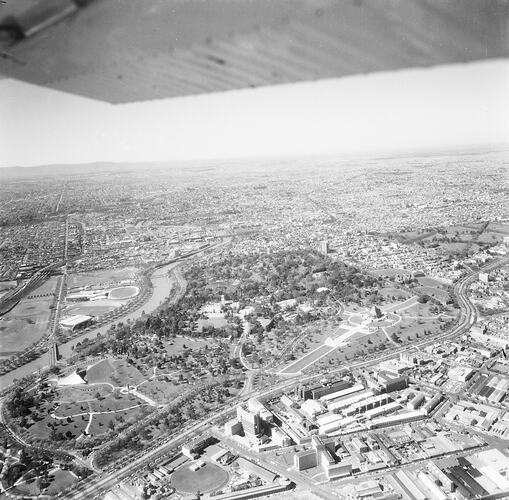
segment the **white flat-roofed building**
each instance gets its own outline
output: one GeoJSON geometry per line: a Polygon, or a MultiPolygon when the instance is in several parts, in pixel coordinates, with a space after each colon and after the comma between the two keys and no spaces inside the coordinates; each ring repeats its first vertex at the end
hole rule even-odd
{"type": "Polygon", "coordinates": [[[400,470],[400,471],[396,472],[395,475],[399,481],[408,491],[413,499],[418,500],[426,500],[426,495],[424,495],[422,491],[418,488],[414,480],[411,479],[405,472],[400,470]]]}
{"type": "Polygon", "coordinates": [[[395,359],[391,360],[384,361],[379,364],[380,370],[396,375],[399,375],[409,368],[407,364],[395,359]]]}
{"type": "Polygon", "coordinates": [[[419,411],[409,411],[404,413],[396,415],[385,416],[377,418],[371,421],[368,425],[369,428],[374,428],[387,427],[398,424],[410,422],[422,419],[424,418],[424,414],[419,411]]]}
{"type": "Polygon", "coordinates": [[[301,405],[300,410],[302,413],[311,418],[320,413],[324,412],[324,409],[321,404],[317,401],[312,399],[308,399],[301,405]]]}
{"type": "Polygon", "coordinates": [[[328,413],[317,417],[316,421],[319,426],[325,425],[332,422],[336,421],[341,420],[341,416],[337,414],[333,413],[328,413]]]}
{"type": "Polygon", "coordinates": [[[211,457],[214,462],[219,462],[220,459],[225,455],[229,453],[228,450],[224,449],[222,449],[217,452],[211,457]]]}
{"type": "Polygon", "coordinates": [[[334,401],[328,404],[329,411],[339,410],[347,407],[358,402],[373,396],[374,392],[371,390],[366,390],[355,394],[352,396],[340,399],[341,400],[334,401]]]}
{"type": "Polygon", "coordinates": [[[350,431],[355,429],[361,431],[359,430],[364,430],[364,426],[358,423],[355,417],[345,417],[338,423],[339,427],[338,429],[330,431],[326,434],[330,437],[332,437],[343,434],[346,430],[350,431]]]}
{"type": "Polygon", "coordinates": [[[288,434],[278,427],[273,427],[270,429],[272,441],[282,447],[290,446],[292,443],[292,441],[288,434]]]}
{"type": "Polygon", "coordinates": [[[282,395],[280,399],[281,403],[288,408],[294,407],[297,404],[291,398],[286,395],[282,395]]]}
{"type": "Polygon", "coordinates": [[[323,425],[319,427],[319,433],[328,435],[334,433],[334,432],[346,427],[356,421],[356,418],[352,417],[345,417],[339,416],[338,420],[323,425]]]}
{"type": "Polygon", "coordinates": [[[341,422],[342,418],[341,418],[337,420],[337,421],[326,424],[319,427],[319,433],[327,435],[341,428],[341,422]]]}
{"type": "Polygon", "coordinates": [[[441,490],[429,475],[422,471],[418,472],[418,478],[420,482],[424,485],[426,489],[432,493],[432,498],[435,500],[448,500],[449,497],[441,490]]]}
{"type": "Polygon", "coordinates": [[[450,379],[454,381],[465,382],[474,374],[474,370],[471,367],[457,366],[448,371],[448,375],[450,379]]]}

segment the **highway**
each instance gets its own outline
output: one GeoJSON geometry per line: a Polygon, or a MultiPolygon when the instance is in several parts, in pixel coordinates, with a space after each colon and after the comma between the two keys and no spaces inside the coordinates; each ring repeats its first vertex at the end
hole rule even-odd
{"type": "MultiPolygon", "coordinates": [[[[145,466],[158,457],[165,454],[179,443],[196,434],[202,432],[216,420],[234,411],[251,397],[267,398],[295,385],[314,379],[319,375],[314,374],[309,376],[294,378],[283,382],[269,390],[252,392],[245,395],[241,400],[233,401],[231,405],[180,432],[177,437],[171,438],[132,461],[118,470],[100,475],[93,475],[84,483],[70,493],[67,498],[81,499],[92,498],[107,491],[120,481],[145,466]]],[[[476,321],[477,313],[475,306],[471,303],[466,294],[468,287],[477,277],[479,272],[489,271],[507,262],[509,258],[502,258],[494,261],[484,266],[477,272],[468,273],[457,282],[454,287],[454,293],[457,298],[460,308],[460,313],[457,325],[450,331],[433,336],[411,345],[414,347],[423,347],[437,341],[449,339],[467,332],[476,321]]],[[[407,350],[409,346],[402,346],[383,355],[347,365],[339,369],[328,371],[329,374],[365,367],[394,357],[407,350]]],[[[288,471],[284,476],[288,477],[288,471]]]]}

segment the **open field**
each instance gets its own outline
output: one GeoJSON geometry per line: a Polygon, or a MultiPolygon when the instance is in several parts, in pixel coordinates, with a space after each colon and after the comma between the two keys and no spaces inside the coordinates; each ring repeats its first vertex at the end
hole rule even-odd
{"type": "MultiPolygon", "coordinates": [[[[55,440],[76,439],[83,433],[88,423],[88,415],[59,419],[53,418],[50,414],[53,405],[49,403],[40,404],[38,414],[33,425],[28,427],[28,435],[33,438],[37,438],[45,440],[55,440]],[[51,435],[54,429],[55,435],[51,435]]],[[[72,412],[79,411],[79,407],[72,405],[72,412]]],[[[85,404],[85,412],[89,409],[85,404]]]]}
{"type": "Polygon", "coordinates": [[[413,295],[406,290],[401,289],[397,288],[387,287],[380,290],[379,293],[382,296],[387,300],[405,300],[411,297],[413,295]]]}
{"type": "Polygon", "coordinates": [[[78,315],[101,316],[109,312],[122,305],[124,303],[117,300],[102,299],[102,300],[89,301],[85,302],[71,304],[66,307],[64,312],[65,316],[78,315]]]}
{"type": "Polygon", "coordinates": [[[196,471],[192,471],[187,463],[172,473],[171,480],[172,485],[178,492],[185,493],[195,493],[199,491],[202,493],[219,489],[228,482],[229,476],[225,470],[214,464],[207,462],[205,465],[196,471]]]}
{"type": "Polygon", "coordinates": [[[48,331],[48,322],[50,317],[51,311],[50,307],[53,303],[54,298],[53,296],[57,283],[57,278],[54,277],[33,292],[30,296],[35,298],[24,298],[10,311],[0,318],[0,355],[8,356],[25,349],[44,336],[48,331]]]}
{"type": "Polygon", "coordinates": [[[60,492],[64,490],[70,486],[78,482],[77,477],[69,471],[61,470],[59,469],[49,476],[51,483],[49,487],[47,488],[45,493],[51,496],[54,496],[60,492]]]}
{"type": "Polygon", "coordinates": [[[122,394],[117,396],[111,395],[103,399],[101,398],[89,403],[90,409],[95,412],[103,412],[125,410],[132,407],[140,404],[142,402],[137,398],[131,394],[127,395],[122,394]]]}
{"type": "Polygon", "coordinates": [[[115,299],[119,300],[128,299],[135,297],[139,292],[139,288],[135,286],[123,286],[125,287],[120,287],[112,289],[109,293],[109,299],[115,299]]]}
{"type": "Polygon", "coordinates": [[[449,300],[450,296],[448,292],[442,288],[429,286],[418,286],[413,289],[418,293],[428,295],[433,298],[445,304],[449,300]]]}
{"type": "Polygon", "coordinates": [[[430,232],[406,232],[398,234],[397,238],[402,242],[410,244],[419,244],[425,246],[434,246],[444,254],[461,254],[467,251],[474,252],[479,250],[482,245],[493,245],[501,242],[504,236],[509,234],[508,226],[497,223],[481,223],[462,224],[444,227],[430,232]]]}
{"type": "Polygon", "coordinates": [[[0,294],[3,293],[4,293],[12,289],[16,288],[17,284],[17,282],[15,281],[0,281],[0,294]]]}
{"type": "Polygon", "coordinates": [[[126,409],[140,404],[140,402],[134,395],[128,395],[118,394],[117,396],[109,395],[105,397],[100,397],[87,402],[73,402],[60,404],[54,412],[55,417],[60,418],[66,418],[67,416],[78,415],[85,412],[112,412],[126,409]]]}
{"type": "Polygon", "coordinates": [[[98,436],[110,430],[110,426],[116,427],[126,422],[132,424],[136,422],[143,414],[143,406],[138,406],[136,407],[113,413],[94,414],[92,417],[92,421],[88,429],[89,436],[98,436]]]}
{"type": "Polygon", "coordinates": [[[39,495],[41,491],[39,487],[38,487],[34,478],[26,482],[22,482],[22,483],[14,487],[10,492],[15,495],[25,497],[35,496],[39,495]]]}
{"type": "Polygon", "coordinates": [[[56,293],[56,287],[58,283],[58,276],[52,276],[43,283],[37,288],[30,292],[29,296],[27,297],[31,297],[39,295],[43,295],[52,294],[56,293]]]}
{"type": "Polygon", "coordinates": [[[80,287],[93,287],[101,285],[108,285],[120,282],[120,281],[133,279],[136,275],[137,269],[132,267],[126,267],[128,268],[110,269],[84,273],[70,274],[68,277],[68,289],[80,287]]]}
{"type": "Polygon", "coordinates": [[[66,441],[78,438],[88,430],[89,435],[97,436],[109,431],[112,427],[119,426],[126,422],[134,423],[137,419],[151,409],[150,405],[132,394],[124,394],[117,390],[113,392],[111,386],[100,384],[92,386],[73,386],[57,387],[55,397],[42,399],[32,413],[32,418],[28,421],[24,432],[27,438],[57,441],[66,441]]]}
{"type": "Polygon", "coordinates": [[[226,319],[223,315],[215,317],[211,314],[209,314],[207,319],[198,319],[197,324],[197,329],[199,332],[203,332],[204,328],[209,327],[213,327],[218,329],[226,327],[228,323],[226,319]]]}
{"type": "Polygon", "coordinates": [[[344,312],[345,321],[331,333],[322,346],[316,348],[290,364],[279,373],[283,375],[298,372],[304,370],[312,370],[368,354],[373,354],[376,350],[385,349],[390,344],[396,344],[412,341],[430,334],[435,334],[445,327],[445,323],[454,315],[452,311],[447,311],[451,316],[443,319],[438,313],[431,313],[433,305],[418,302],[417,297],[413,296],[402,302],[395,302],[382,306],[382,312],[386,314],[380,319],[375,318],[371,309],[356,307],[344,312]]]}

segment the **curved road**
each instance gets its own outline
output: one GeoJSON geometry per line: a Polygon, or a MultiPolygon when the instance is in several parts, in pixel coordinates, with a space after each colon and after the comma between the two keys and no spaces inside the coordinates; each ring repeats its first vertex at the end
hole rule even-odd
{"type": "MultiPolygon", "coordinates": [[[[153,284],[153,292],[148,300],[127,313],[70,340],[67,343],[58,345],[59,352],[62,357],[71,357],[73,346],[87,338],[94,338],[98,333],[105,334],[112,325],[121,322],[125,322],[130,319],[134,321],[140,317],[143,312],[149,313],[155,310],[168,297],[175,282],[181,286],[184,281],[181,275],[177,272],[170,272],[176,270],[182,263],[191,258],[212,250],[226,242],[217,242],[205,248],[196,250],[187,254],[180,256],[169,262],[156,268],[152,273],[150,277],[153,284]]],[[[15,379],[19,379],[48,367],[50,362],[50,354],[46,352],[39,357],[5,374],[0,376],[0,390],[4,391],[10,387],[15,379]]]]}
{"type": "MultiPolygon", "coordinates": [[[[236,404],[231,405],[184,430],[176,437],[170,438],[165,442],[149,450],[143,455],[133,460],[123,467],[110,473],[97,476],[92,476],[84,483],[70,493],[68,498],[81,499],[92,498],[110,489],[121,480],[132,474],[137,470],[145,466],[151,461],[167,452],[177,444],[210,425],[215,420],[228,414],[244,403],[251,397],[263,398],[277,393],[297,383],[302,383],[320,376],[315,374],[283,382],[267,391],[259,391],[244,395],[241,400],[237,400],[236,404]]],[[[470,302],[466,294],[467,288],[478,277],[478,272],[472,272],[459,280],[454,287],[454,292],[458,300],[461,310],[458,323],[451,331],[431,337],[413,344],[416,347],[422,347],[440,340],[444,340],[467,332],[476,321],[477,313],[475,306],[470,302]]],[[[403,346],[375,359],[371,359],[347,365],[340,369],[333,370],[327,373],[336,373],[363,367],[391,358],[406,350],[409,346],[403,346]]],[[[480,268],[479,272],[491,270],[507,262],[509,258],[504,258],[492,262],[480,268]]],[[[329,498],[337,498],[327,493],[322,490],[322,496],[329,498]]]]}

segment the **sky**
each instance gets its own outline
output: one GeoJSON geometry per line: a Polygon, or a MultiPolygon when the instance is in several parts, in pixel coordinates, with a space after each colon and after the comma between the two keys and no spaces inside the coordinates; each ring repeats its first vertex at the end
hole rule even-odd
{"type": "Polygon", "coordinates": [[[509,60],[488,61],[412,69],[285,85],[120,105],[113,105],[9,79],[0,80],[0,166],[30,166],[60,163],[84,163],[100,161],[163,161],[226,158],[346,154],[471,148],[495,145],[509,145],[509,60]]]}

